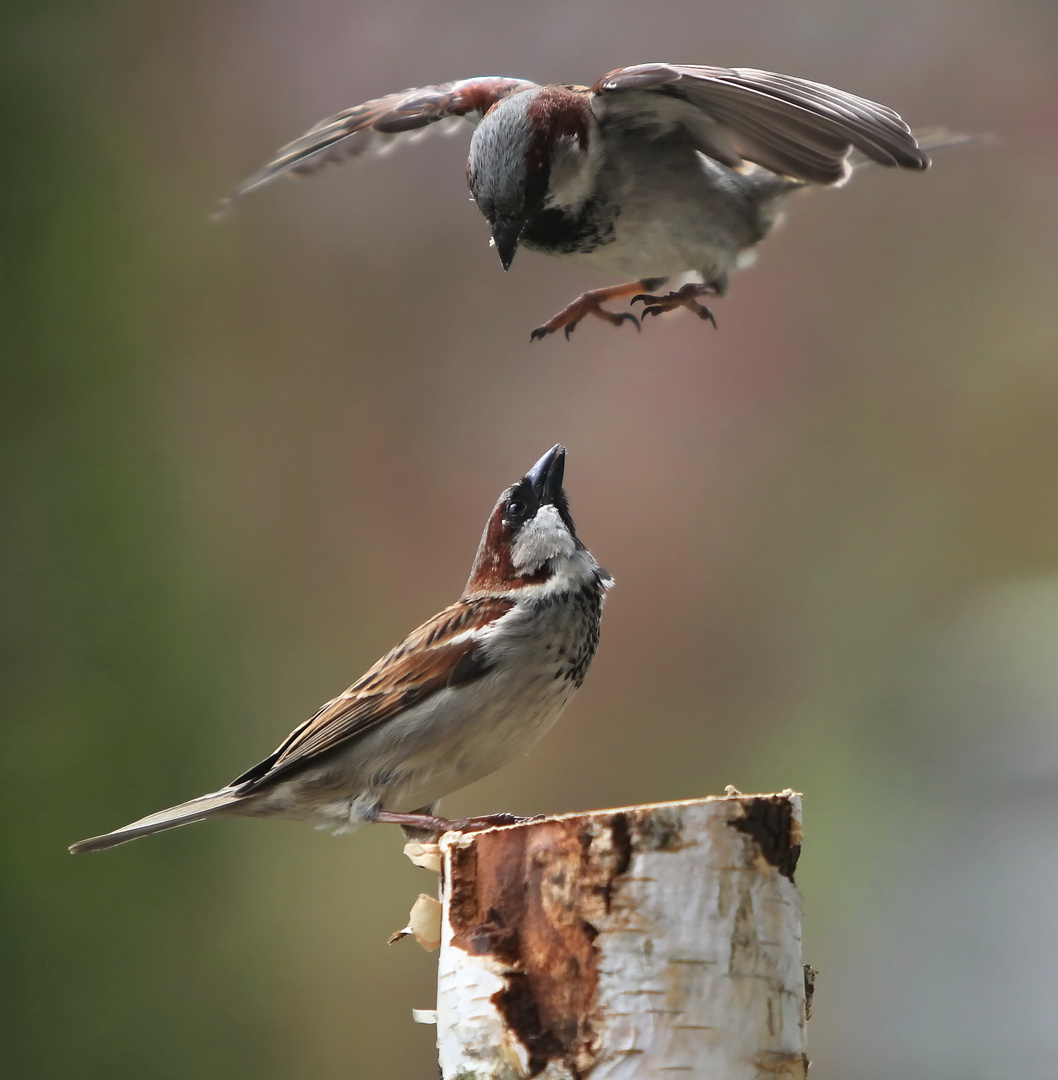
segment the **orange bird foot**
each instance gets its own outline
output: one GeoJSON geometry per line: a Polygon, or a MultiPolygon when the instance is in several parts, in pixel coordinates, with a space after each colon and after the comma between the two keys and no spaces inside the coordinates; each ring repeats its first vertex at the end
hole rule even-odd
{"type": "Polygon", "coordinates": [[[631,299],[631,304],[642,301],[647,305],[643,310],[643,316],[652,315],[656,316],[683,306],[696,314],[700,319],[710,321],[716,329],[716,321],[711,311],[698,302],[698,297],[705,295],[718,295],[715,286],[691,283],[664,296],[638,294],[631,299]]]}
{"type": "Polygon", "coordinates": [[[587,291],[543,325],[533,330],[530,339],[532,343],[562,328],[567,340],[580,321],[589,314],[618,326],[630,321],[639,331],[640,325],[638,318],[630,312],[616,313],[606,310],[601,306],[603,302],[628,296],[648,286],[643,280],[587,291]]]}

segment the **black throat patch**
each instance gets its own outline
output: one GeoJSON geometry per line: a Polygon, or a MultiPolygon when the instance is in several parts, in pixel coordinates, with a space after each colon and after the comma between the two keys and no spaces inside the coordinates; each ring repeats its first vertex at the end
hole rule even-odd
{"type": "Polygon", "coordinates": [[[589,253],[614,241],[614,223],[620,211],[611,202],[596,196],[589,199],[575,215],[559,208],[546,209],[532,216],[525,227],[521,241],[528,249],[551,254],[566,254],[589,253]]]}

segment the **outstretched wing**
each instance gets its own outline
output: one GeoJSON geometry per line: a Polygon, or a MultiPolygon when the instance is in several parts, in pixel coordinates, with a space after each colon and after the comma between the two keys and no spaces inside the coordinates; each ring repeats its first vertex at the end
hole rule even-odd
{"type": "Polygon", "coordinates": [[[532,87],[535,83],[513,78],[487,75],[426,87],[408,89],[349,108],[321,122],[299,138],[281,148],[270,162],[240,184],[224,202],[222,208],[285,173],[308,175],[327,164],[358,156],[385,153],[398,142],[407,140],[440,121],[464,119],[476,124],[495,103],[509,94],[532,87]]]}
{"type": "Polygon", "coordinates": [[[907,124],[891,108],[823,84],[756,69],[647,64],[615,70],[602,78],[593,87],[593,106],[601,122],[686,127],[700,151],[735,169],[746,159],[777,173],[803,181],[824,184],[840,183],[849,173],[848,157],[853,147],[880,165],[925,170],[931,161],[919,147],[907,124]]]}
{"type": "Polygon", "coordinates": [[[465,684],[483,676],[492,666],[482,647],[485,631],[514,607],[514,602],[500,597],[485,597],[474,600],[461,600],[422,625],[339,696],[322,706],[316,713],[293,731],[274,753],[228,785],[240,795],[248,794],[308,760],[331,750],[444,689],[465,684]]]}

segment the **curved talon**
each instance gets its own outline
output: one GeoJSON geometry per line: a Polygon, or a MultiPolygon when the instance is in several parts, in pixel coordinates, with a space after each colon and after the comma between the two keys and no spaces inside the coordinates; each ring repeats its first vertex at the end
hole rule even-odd
{"type": "MultiPolygon", "coordinates": [[[[641,328],[640,321],[635,314],[628,312],[613,312],[602,306],[605,302],[625,297],[638,290],[662,284],[665,279],[643,279],[629,283],[593,290],[584,293],[551,319],[531,332],[530,343],[562,329],[568,341],[574,329],[589,315],[619,326],[626,321],[632,321],[636,326],[638,332],[641,328]]],[[[646,299],[660,299],[646,295],[646,299]]]]}
{"type": "Polygon", "coordinates": [[[646,305],[641,313],[643,317],[650,315],[657,316],[682,306],[694,312],[700,319],[710,321],[716,329],[717,325],[715,318],[710,310],[698,302],[697,297],[704,295],[717,295],[717,289],[711,285],[697,285],[692,283],[664,296],[647,294],[637,294],[630,300],[631,305],[641,300],[646,305]]]}
{"type": "Polygon", "coordinates": [[[534,819],[520,817],[507,812],[502,812],[494,814],[473,816],[453,820],[449,822],[447,831],[464,832],[481,830],[491,828],[521,824],[534,819]]]}

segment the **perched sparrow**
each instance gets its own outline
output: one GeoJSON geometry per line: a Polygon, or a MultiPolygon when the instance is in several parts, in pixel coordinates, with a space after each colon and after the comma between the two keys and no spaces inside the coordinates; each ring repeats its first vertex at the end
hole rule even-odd
{"type": "Polygon", "coordinates": [[[463,597],[418,628],[344,692],[295,729],[270,756],[221,789],[141,819],[115,831],[73,844],[72,852],[101,850],[142,836],[217,815],[286,817],[309,820],[340,832],[368,822],[386,822],[438,832],[450,824],[432,813],[440,797],[486,776],[527,749],[552,726],[582,681],[597,649],[602,603],[612,580],[577,537],[562,486],[565,449],[555,445],[522,479],[502,493],[486,525],[463,597]]]}
{"type": "Polygon", "coordinates": [[[285,173],[307,174],[330,162],[388,149],[397,141],[440,121],[465,119],[475,124],[466,173],[473,198],[488,221],[503,268],[508,270],[519,245],[636,280],[587,292],[531,334],[532,341],[563,328],[567,336],[588,313],[617,325],[636,316],[605,311],[601,302],[628,296],[648,302],[644,312],[656,315],[681,305],[716,323],[697,297],[726,293],[729,272],[743,263],[776,222],[788,195],[808,185],[840,186],[857,163],[868,161],[922,171],[931,162],[899,115],[887,107],[822,84],[760,70],[651,63],[615,70],[591,86],[537,84],[514,78],[480,77],[400,92],[350,108],[326,120],[287,146],[232,194],[235,199],[285,173]],[[701,275],[701,282],[662,296],[647,295],[685,271],[701,275]]]}

